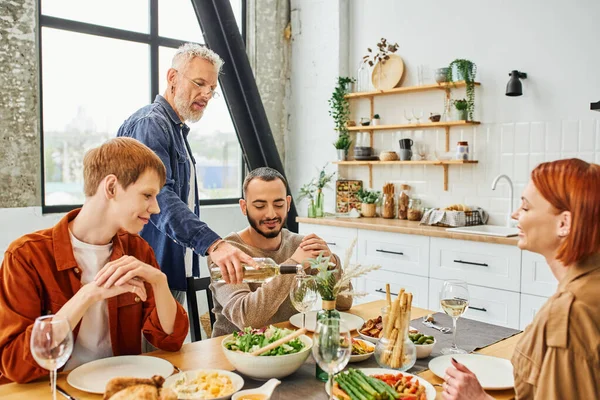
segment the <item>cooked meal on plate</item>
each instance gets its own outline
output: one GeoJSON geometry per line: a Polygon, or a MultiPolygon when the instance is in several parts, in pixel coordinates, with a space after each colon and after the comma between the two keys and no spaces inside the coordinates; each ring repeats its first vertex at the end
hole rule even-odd
{"type": "Polygon", "coordinates": [[[107,384],[105,389],[104,400],[134,400],[138,399],[157,400],[177,400],[177,396],[175,392],[170,389],[161,387],[165,380],[162,376],[156,375],[149,379],[128,377],[119,377],[111,379],[107,384]]]}
{"type": "MultiPolygon", "coordinates": [[[[239,351],[250,353],[278,340],[288,335],[293,332],[292,330],[279,328],[271,325],[267,328],[254,329],[250,327],[246,327],[241,331],[233,333],[232,340],[223,344],[228,350],[239,351]]],[[[296,353],[303,349],[305,345],[298,337],[290,341],[262,354],[261,356],[273,356],[291,354],[296,353]]]]}
{"type": "Polygon", "coordinates": [[[200,371],[198,372],[188,372],[182,373],[178,379],[172,384],[171,389],[176,393],[178,398],[213,399],[230,395],[236,391],[229,377],[216,371],[200,371]]]}
{"type": "Polygon", "coordinates": [[[388,400],[398,399],[409,400],[426,400],[426,388],[420,384],[420,382],[409,375],[403,375],[403,373],[367,376],[361,370],[350,369],[337,375],[333,387],[333,395],[340,400],[349,400],[366,398],[388,400]]]}
{"type": "Polygon", "coordinates": [[[352,350],[351,355],[362,355],[366,354],[371,353],[374,351],[374,346],[373,346],[362,340],[352,339],[352,350]]]}
{"type": "Polygon", "coordinates": [[[363,333],[361,334],[375,338],[380,338],[383,334],[383,325],[382,318],[380,315],[379,317],[372,319],[367,320],[358,332],[363,333]]]}

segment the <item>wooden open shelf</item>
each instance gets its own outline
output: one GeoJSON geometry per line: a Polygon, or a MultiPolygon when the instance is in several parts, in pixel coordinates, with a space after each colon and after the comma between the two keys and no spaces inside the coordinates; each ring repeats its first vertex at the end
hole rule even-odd
{"type": "Polygon", "coordinates": [[[430,122],[410,124],[379,125],[371,126],[373,125],[365,126],[358,126],[348,127],[348,131],[361,131],[398,130],[409,129],[413,130],[418,129],[424,129],[447,128],[459,126],[479,125],[481,123],[478,121],[468,121],[463,120],[459,121],[430,122]]]}
{"type": "Polygon", "coordinates": [[[336,161],[332,163],[342,166],[369,166],[369,186],[372,187],[372,167],[379,165],[425,165],[442,166],[444,175],[444,190],[448,191],[448,167],[451,165],[460,165],[477,164],[478,160],[443,160],[441,161],[437,160],[415,161],[380,161],[376,160],[368,161],[363,161],[354,160],[350,161],[336,161]]]}
{"type": "MultiPolygon", "coordinates": [[[[385,90],[380,90],[365,92],[348,93],[345,97],[349,99],[356,98],[366,98],[385,95],[401,94],[436,90],[449,90],[449,89],[466,87],[466,81],[458,81],[456,82],[424,85],[408,87],[401,87],[385,90]]],[[[480,86],[480,82],[474,82],[474,86],[480,86]]]]}

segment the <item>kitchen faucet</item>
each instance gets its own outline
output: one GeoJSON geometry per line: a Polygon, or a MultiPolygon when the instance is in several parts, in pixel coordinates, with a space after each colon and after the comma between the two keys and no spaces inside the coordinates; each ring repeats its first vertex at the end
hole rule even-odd
{"type": "Polygon", "coordinates": [[[495,190],[498,182],[501,178],[505,178],[507,181],[509,185],[509,208],[507,217],[506,221],[506,225],[507,227],[511,227],[511,220],[512,220],[511,216],[514,210],[513,207],[513,184],[511,180],[507,175],[503,174],[501,174],[495,178],[490,189],[495,190]]]}

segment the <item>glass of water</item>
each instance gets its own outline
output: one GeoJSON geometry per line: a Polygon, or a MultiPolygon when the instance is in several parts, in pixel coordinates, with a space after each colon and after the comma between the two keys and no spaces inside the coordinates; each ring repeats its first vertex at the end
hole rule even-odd
{"type": "Polygon", "coordinates": [[[48,315],[37,318],[33,327],[30,342],[30,350],[34,359],[41,367],[50,371],[50,381],[53,400],[56,400],[56,384],[57,370],[65,365],[71,354],[73,349],[73,337],[70,325],[67,319],[53,315],[48,315]]]}

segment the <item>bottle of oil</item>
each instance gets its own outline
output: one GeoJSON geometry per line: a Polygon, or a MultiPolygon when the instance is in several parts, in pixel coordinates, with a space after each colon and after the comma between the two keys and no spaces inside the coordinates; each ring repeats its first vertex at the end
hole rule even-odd
{"type": "MultiPolygon", "coordinates": [[[[243,265],[244,269],[244,275],[243,282],[248,283],[264,283],[268,282],[280,274],[303,274],[303,268],[301,264],[285,265],[278,265],[275,261],[270,258],[253,258],[256,264],[256,266],[243,265]]],[[[210,270],[211,279],[216,282],[220,282],[224,281],[219,266],[213,265],[210,270]]]]}

